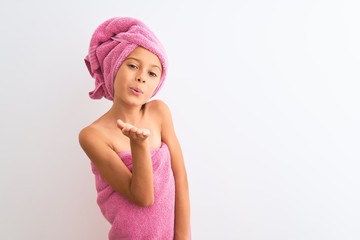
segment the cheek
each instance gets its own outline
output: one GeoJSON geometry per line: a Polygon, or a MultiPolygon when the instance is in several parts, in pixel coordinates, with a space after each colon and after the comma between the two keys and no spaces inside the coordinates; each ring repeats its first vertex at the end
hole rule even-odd
{"type": "Polygon", "coordinates": [[[155,88],[159,85],[160,81],[160,79],[157,79],[151,82],[153,87],[155,88]]]}
{"type": "Polygon", "coordinates": [[[152,82],[148,84],[147,83],[146,89],[147,87],[146,93],[146,95],[149,99],[153,94],[158,85],[158,82],[152,82]]]}
{"type": "Polygon", "coordinates": [[[158,87],[159,83],[159,81],[155,81],[151,83],[150,88],[152,92],[158,87]]]}

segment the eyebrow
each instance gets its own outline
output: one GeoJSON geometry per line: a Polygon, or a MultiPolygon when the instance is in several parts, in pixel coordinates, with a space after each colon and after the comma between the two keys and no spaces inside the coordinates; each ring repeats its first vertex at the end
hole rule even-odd
{"type": "MultiPolygon", "coordinates": [[[[130,59],[140,62],[142,61],[137,58],[133,57],[129,57],[125,59],[125,61],[130,59]]],[[[157,67],[161,72],[161,68],[157,65],[154,64],[150,66],[155,67],[157,67]]]]}

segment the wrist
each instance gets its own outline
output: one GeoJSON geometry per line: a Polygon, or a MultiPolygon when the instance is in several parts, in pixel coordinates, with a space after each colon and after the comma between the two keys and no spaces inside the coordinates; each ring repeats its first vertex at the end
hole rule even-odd
{"type": "Polygon", "coordinates": [[[187,231],[183,232],[175,231],[175,234],[174,239],[177,240],[187,240],[191,239],[190,234],[191,233],[187,231]]]}
{"type": "Polygon", "coordinates": [[[130,145],[131,149],[145,149],[149,147],[149,143],[148,139],[144,139],[139,141],[140,140],[134,140],[130,139],[130,145]]]}

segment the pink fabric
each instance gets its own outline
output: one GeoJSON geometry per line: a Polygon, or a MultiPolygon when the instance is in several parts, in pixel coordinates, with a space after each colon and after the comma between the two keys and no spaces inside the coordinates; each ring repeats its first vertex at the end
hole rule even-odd
{"type": "Polygon", "coordinates": [[[95,89],[88,94],[93,99],[99,99],[103,97],[113,101],[114,93],[113,84],[116,74],[122,63],[126,58],[136,47],[140,46],[148,50],[157,55],[162,65],[162,74],[159,84],[155,90],[153,96],[158,92],[161,87],[166,76],[167,68],[167,59],[165,51],[161,43],[154,34],[145,24],[138,20],[133,18],[118,17],[107,20],[97,27],[91,38],[88,55],[85,58],[85,62],[90,74],[95,80],[95,89]]]}
{"type": "MultiPolygon", "coordinates": [[[[111,228],[109,234],[109,240],[131,239],[162,240],[169,240],[174,238],[175,200],[175,185],[173,173],[171,167],[171,161],[169,149],[165,143],[162,143],[161,148],[151,149],[154,183],[154,190],[155,200],[153,205],[149,207],[140,207],[132,203],[112,189],[101,176],[92,163],[92,170],[95,176],[96,187],[98,194],[97,202],[103,215],[111,224],[111,228]]],[[[120,158],[129,169],[132,170],[132,161],[131,152],[123,152],[118,154],[120,158]]]]}

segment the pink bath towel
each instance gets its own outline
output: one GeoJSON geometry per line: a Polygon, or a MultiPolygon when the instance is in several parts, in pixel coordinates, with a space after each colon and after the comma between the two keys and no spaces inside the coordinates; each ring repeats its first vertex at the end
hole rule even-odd
{"type": "MultiPolygon", "coordinates": [[[[160,148],[151,149],[151,155],[153,168],[154,190],[155,201],[153,205],[149,207],[140,207],[132,203],[111,188],[101,176],[92,163],[92,170],[95,176],[96,187],[98,194],[97,202],[105,218],[110,222],[111,226],[109,234],[109,240],[118,240],[122,239],[135,240],[141,239],[152,240],[171,240],[174,238],[175,196],[175,186],[173,173],[171,167],[171,162],[170,153],[167,145],[163,142],[160,148]]],[[[119,153],[119,161],[123,161],[130,171],[132,170],[132,160],[131,151],[119,153]]]]}

